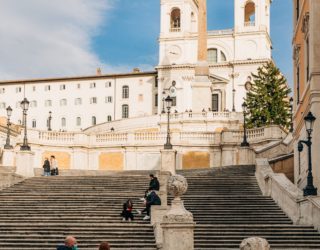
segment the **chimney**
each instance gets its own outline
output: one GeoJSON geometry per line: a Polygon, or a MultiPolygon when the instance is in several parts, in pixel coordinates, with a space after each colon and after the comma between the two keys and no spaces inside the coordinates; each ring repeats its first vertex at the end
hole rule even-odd
{"type": "Polygon", "coordinates": [[[140,71],[140,69],[138,68],[134,68],[133,71],[133,73],[139,73],[140,71]]]}
{"type": "Polygon", "coordinates": [[[97,68],[96,73],[98,76],[101,76],[102,74],[101,68],[97,68]]]}

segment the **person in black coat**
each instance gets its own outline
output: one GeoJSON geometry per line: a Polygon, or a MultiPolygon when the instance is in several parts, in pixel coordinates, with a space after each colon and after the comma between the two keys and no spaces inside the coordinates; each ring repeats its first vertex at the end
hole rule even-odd
{"type": "Polygon", "coordinates": [[[156,177],[152,174],[149,175],[150,177],[149,189],[159,191],[160,187],[160,184],[157,178],[158,177],[156,177]]]}
{"type": "Polygon", "coordinates": [[[130,199],[126,201],[123,205],[123,209],[121,215],[123,217],[123,221],[129,221],[129,222],[134,219],[134,217],[132,213],[133,208],[133,204],[131,200],[130,199]]]}
{"type": "Polygon", "coordinates": [[[143,211],[137,210],[138,214],[142,214],[142,213],[146,212],[147,215],[142,219],[145,220],[146,220],[150,219],[150,210],[152,205],[161,205],[161,200],[159,196],[157,195],[155,191],[150,188],[149,187],[148,193],[146,199],[144,203],[145,205],[145,209],[143,211]]]}
{"type": "Polygon", "coordinates": [[[46,156],[43,166],[44,172],[44,176],[50,176],[50,163],[47,157],[46,156]]]}

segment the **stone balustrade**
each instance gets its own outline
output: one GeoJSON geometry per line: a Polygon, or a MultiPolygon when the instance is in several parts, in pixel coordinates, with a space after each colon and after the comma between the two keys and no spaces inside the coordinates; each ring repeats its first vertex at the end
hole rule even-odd
{"type": "Polygon", "coordinates": [[[261,190],[262,190],[263,195],[272,197],[286,214],[288,215],[295,224],[306,225],[312,225],[320,231],[320,196],[312,196],[304,197],[301,189],[296,186],[283,174],[275,174],[269,164],[268,160],[264,158],[259,158],[261,159],[256,159],[256,177],[261,190]]]}
{"type": "MultiPolygon", "coordinates": [[[[67,132],[43,131],[28,129],[28,140],[30,144],[53,145],[80,145],[85,147],[100,146],[117,146],[126,145],[128,146],[161,145],[165,144],[167,133],[165,132],[110,132],[98,134],[87,134],[80,132],[67,132]]],[[[171,132],[171,140],[174,145],[185,145],[187,144],[208,146],[212,145],[229,144],[238,144],[242,142],[243,136],[243,130],[226,130],[228,131],[216,132],[171,132]]],[[[277,126],[267,127],[247,130],[247,138],[250,143],[258,143],[273,140],[280,140],[285,137],[285,132],[277,126]]],[[[23,141],[23,132],[18,138],[18,143],[23,141]]]]}

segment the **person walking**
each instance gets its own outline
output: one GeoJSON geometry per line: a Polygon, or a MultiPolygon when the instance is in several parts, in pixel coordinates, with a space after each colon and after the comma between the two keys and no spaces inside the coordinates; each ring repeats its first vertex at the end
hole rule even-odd
{"type": "Polygon", "coordinates": [[[134,218],[133,213],[132,215],[133,208],[133,204],[131,200],[129,198],[123,205],[123,210],[121,214],[122,218],[123,216],[123,221],[129,221],[129,222],[133,220],[134,218]]]}
{"type": "Polygon", "coordinates": [[[57,250],[78,250],[76,238],[72,236],[67,236],[65,239],[64,245],[61,245],[57,247],[57,250]]]}
{"type": "Polygon", "coordinates": [[[50,176],[50,163],[48,157],[46,157],[43,165],[44,172],[44,176],[50,176]]]}
{"type": "Polygon", "coordinates": [[[110,250],[110,244],[109,243],[105,241],[106,242],[103,242],[99,245],[99,249],[97,250],[110,250]]]}

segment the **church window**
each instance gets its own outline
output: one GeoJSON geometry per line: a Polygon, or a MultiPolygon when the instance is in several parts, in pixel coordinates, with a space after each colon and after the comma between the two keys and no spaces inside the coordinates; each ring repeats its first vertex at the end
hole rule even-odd
{"type": "Polygon", "coordinates": [[[171,13],[171,32],[179,32],[181,27],[181,13],[180,9],[176,8],[174,8],[171,13]]]}
{"type": "Polygon", "coordinates": [[[36,128],[36,120],[34,118],[32,121],[32,128],[36,128]]]}
{"type": "Polygon", "coordinates": [[[125,104],[126,105],[122,105],[122,118],[129,118],[129,106],[125,104]]]}
{"type": "Polygon", "coordinates": [[[96,117],[94,116],[92,116],[92,124],[93,126],[96,125],[96,117]]]}
{"type": "Polygon", "coordinates": [[[122,98],[125,99],[129,98],[129,87],[127,86],[123,86],[122,89],[122,98]]]}
{"type": "Polygon", "coordinates": [[[245,21],[244,19],[245,26],[254,26],[255,24],[255,3],[251,0],[247,1],[247,2],[245,6],[245,21]]]}
{"type": "Polygon", "coordinates": [[[226,56],[224,53],[225,52],[220,51],[220,61],[222,62],[226,62],[227,61],[226,56]]]}
{"type": "Polygon", "coordinates": [[[213,49],[209,49],[208,52],[208,62],[212,64],[215,63],[219,62],[218,61],[218,56],[217,49],[215,48],[211,48],[213,49]]]}
{"type": "Polygon", "coordinates": [[[81,119],[82,118],[78,117],[76,119],[76,126],[81,126],[81,119]]]}
{"type": "Polygon", "coordinates": [[[66,118],[62,117],[64,118],[61,118],[61,125],[62,127],[66,127],[66,118]]]}
{"type": "Polygon", "coordinates": [[[218,112],[219,110],[219,95],[217,94],[212,94],[212,111],[214,112],[218,112]]]}

